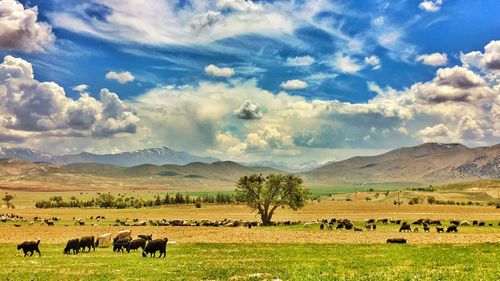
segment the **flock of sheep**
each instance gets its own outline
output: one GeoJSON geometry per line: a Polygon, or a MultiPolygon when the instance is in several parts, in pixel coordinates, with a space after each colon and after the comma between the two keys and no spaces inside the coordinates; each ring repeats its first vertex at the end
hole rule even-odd
{"type": "MultiPolygon", "coordinates": [[[[166,247],[168,240],[167,238],[153,240],[151,234],[147,235],[138,235],[138,239],[133,239],[131,235],[131,230],[122,230],[117,233],[112,242],[114,252],[120,252],[120,250],[123,254],[125,249],[129,254],[131,250],[137,250],[141,248],[143,257],[155,257],[157,252],[159,252],[159,258],[166,258],[166,247]]],[[[64,249],[64,254],[77,254],[80,252],[84,252],[88,247],[88,252],[97,247],[110,247],[111,241],[112,233],[106,233],[97,237],[97,239],[93,236],[88,236],[69,240],[64,249]]],[[[29,252],[31,257],[36,251],[41,257],[41,253],[39,249],[40,240],[36,241],[26,241],[18,245],[17,249],[23,251],[25,258],[29,252]]]]}

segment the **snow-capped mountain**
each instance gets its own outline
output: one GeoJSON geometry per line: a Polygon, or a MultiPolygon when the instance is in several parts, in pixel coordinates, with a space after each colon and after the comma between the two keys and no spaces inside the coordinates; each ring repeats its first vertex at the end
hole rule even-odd
{"type": "Polygon", "coordinates": [[[0,147],[0,158],[15,158],[31,162],[52,162],[52,155],[47,153],[26,148],[17,147],[9,148],[4,147],[0,147]]]}
{"type": "Polygon", "coordinates": [[[210,163],[218,161],[218,159],[210,157],[201,157],[185,152],[174,150],[164,146],[160,148],[153,148],[128,152],[112,154],[104,154],[102,155],[84,152],[78,154],[54,156],[47,153],[24,148],[0,148],[0,158],[15,158],[31,162],[50,162],[60,164],[85,163],[92,163],[109,164],[128,167],[144,164],[162,165],[167,164],[183,165],[195,162],[210,163]]]}

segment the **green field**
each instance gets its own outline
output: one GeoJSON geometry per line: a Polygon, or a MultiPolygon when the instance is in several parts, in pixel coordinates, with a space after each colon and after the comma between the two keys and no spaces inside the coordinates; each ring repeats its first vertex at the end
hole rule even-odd
{"type": "Polygon", "coordinates": [[[98,249],[94,252],[68,256],[62,253],[63,244],[41,245],[42,257],[23,258],[21,251],[16,251],[15,244],[0,244],[0,263],[2,267],[0,274],[1,280],[168,280],[336,280],[497,280],[500,275],[500,244],[448,245],[394,245],[382,244],[360,245],[322,244],[168,244],[167,259],[142,258],[139,252],[128,254],[113,253],[110,249],[98,249]]]}

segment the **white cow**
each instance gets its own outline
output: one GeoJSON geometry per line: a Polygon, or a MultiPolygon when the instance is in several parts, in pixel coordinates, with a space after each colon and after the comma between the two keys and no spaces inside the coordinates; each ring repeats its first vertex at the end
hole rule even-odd
{"type": "Polygon", "coordinates": [[[109,247],[111,242],[111,237],[112,233],[108,233],[104,234],[103,234],[99,236],[98,236],[95,247],[109,247]]]}

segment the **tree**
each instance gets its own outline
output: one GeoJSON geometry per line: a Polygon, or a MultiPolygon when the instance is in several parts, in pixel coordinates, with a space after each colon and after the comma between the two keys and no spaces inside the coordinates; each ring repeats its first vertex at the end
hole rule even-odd
{"type": "Polygon", "coordinates": [[[303,179],[294,175],[289,175],[271,174],[266,177],[254,174],[253,175],[240,177],[236,187],[236,197],[240,202],[244,202],[251,208],[258,211],[264,225],[270,225],[272,217],[278,207],[288,207],[294,210],[304,207],[310,194],[308,189],[303,186],[303,179]]]}
{"type": "Polygon", "coordinates": [[[11,206],[13,206],[11,202],[10,202],[14,197],[13,195],[9,194],[6,193],[4,197],[1,199],[6,202],[6,204],[7,208],[11,208],[11,206]]]}

